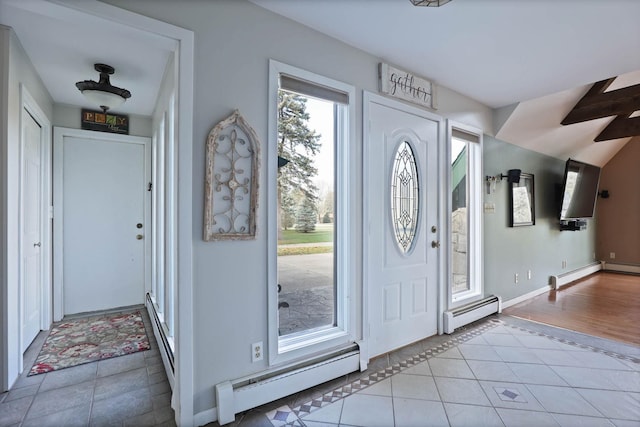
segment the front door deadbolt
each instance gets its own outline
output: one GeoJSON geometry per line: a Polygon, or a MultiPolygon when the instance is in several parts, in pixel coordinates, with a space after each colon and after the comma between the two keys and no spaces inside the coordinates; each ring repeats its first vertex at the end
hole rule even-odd
{"type": "Polygon", "coordinates": [[[137,223],[136,227],[139,229],[141,229],[143,226],[143,224],[141,223],[137,223]]]}

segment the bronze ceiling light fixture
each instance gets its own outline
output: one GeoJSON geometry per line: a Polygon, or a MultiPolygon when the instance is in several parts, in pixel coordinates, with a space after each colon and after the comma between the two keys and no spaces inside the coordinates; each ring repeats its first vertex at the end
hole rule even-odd
{"type": "Polygon", "coordinates": [[[417,6],[438,7],[443,5],[451,1],[452,0],[410,0],[413,5],[417,6]]]}
{"type": "Polygon", "coordinates": [[[92,80],[86,80],[76,83],[76,86],[87,99],[94,104],[99,106],[105,112],[122,104],[127,99],[131,97],[131,92],[123,88],[116,87],[111,85],[109,76],[115,72],[114,68],[106,64],[96,63],[93,68],[100,73],[99,83],[92,80]]]}

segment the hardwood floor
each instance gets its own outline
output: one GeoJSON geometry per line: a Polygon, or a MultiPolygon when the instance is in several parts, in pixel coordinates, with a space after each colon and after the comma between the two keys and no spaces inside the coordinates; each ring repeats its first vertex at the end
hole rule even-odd
{"type": "Polygon", "coordinates": [[[562,288],[558,291],[554,290],[503,310],[504,314],[551,325],[617,341],[640,345],[640,276],[601,272],[586,277],[562,288]]]}

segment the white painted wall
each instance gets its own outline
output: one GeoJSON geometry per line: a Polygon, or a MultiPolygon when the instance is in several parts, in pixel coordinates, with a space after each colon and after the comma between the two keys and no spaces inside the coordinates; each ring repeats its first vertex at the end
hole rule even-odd
{"type": "MultiPolygon", "coordinates": [[[[261,143],[267,145],[268,81],[268,62],[270,58],[351,84],[357,87],[356,114],[356,130],[357,160],[362,156],[362,90],[377,92],[377,64],[382,60],[243,0],[223,0],[212,2],[149,2],[145,0],[106,0],[105,2],[191,30],[195,32],[195,82],[193,164],[194,334],[194,413],[202,412],[214,406],[214,384],[267,369],[266,361],[251,364],[250,343],[260,341],[267,343],[267,304],[266,167],[261,168],[256,240],[250,241],[204,243],[202,239],[205,157],[206,138],[211,128],[238,108],[256,131],[261,143]]],[[[482,129],[488,132],[492,131],[492,113],[490,109],[451,90],[439,88],[439,114],[482,129]]],[[[357,281],[361,283],[362,248],[358,242],[357,281]]],[[[358,179],[356,197],[361,200],[362,181],[358,179]]],[[[354,166],[361,177],[362,164],[359,159],[354,166]]],[[[361,217],[363,204],[359,202],[357,216],[361,217]]],[[[359,229],[356,242],[363,240],[359,229]]]]}
{"type": "Polygon", "coordinates": [[[19,348],[19,291],[18,287],[19,261],[18,253],[19,207],[19,180],[20,116],[21,104],[19,87],[22,82],[50,121],[52,116],[53,101],[13,31],[6,27],[0,25],[0,39],[4,59],[1,65],[4,73],[3,100],[6,100],[0,115],[6,120],[6,126],[2,127],[3,139],[0,172],[0,182],[2,186],[2,213],[3,219],[2,242],[6,244],[3,248],[1,285],[3,297],[2,312],[2,354],[4,358],[2,365],[3,372],[1,385],[3,390],[8,389],[20,373],[21,359],[19,348]]]}
{"type": "MultiPolygon", "coordinates": [[[[81,129],[81,107],[62,104],[54,104],[53,109],[53,117],[52,126],[76,129],[81,129]]],[[[150,117],[138,115],[129,114],[129,135],[135,136],[152,137],[152,121],[150,117]]],[[[68,89],[73,91],[73,88],[68,89]]]]}

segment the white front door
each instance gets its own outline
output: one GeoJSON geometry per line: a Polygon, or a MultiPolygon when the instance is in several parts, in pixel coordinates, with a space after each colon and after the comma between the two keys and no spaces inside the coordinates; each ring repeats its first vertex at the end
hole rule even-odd
{"type": "Polygon", "coordinates": [[[438,249],[432,247],[432,241],[437,243],[438,229],[437,155],[441,121],[424,111],[378,97],[369,96],[369,125],[365,161],[365,206],[368,224],[365,266],[365,284],[368,293],[369,357],[385,353],[437,333],[438,285],[438,249]]]}
{"type": "Polygon", "coordinates": [[[22,351],[26,350],[41,329],[42,303],[42,283],[43,279],[42,260],[42,177],[42,128],[28,112],[24,111],[22,127],[22,186],[21,190],[22,198],[22,264],[21,268],[22,294],[22,351]]]}
{"type": "Polygon", "coordinates": [[[56,263],[54,277],[56,318],[60,316],[60,301],[64,315],[139,304],[143,304],[147,281],[148,264],[146,257],[151,228],[149,221],[149,156],[150,140],[145,138],[106,134],[95,132],[54,129],[54,258],[56,263]]]}

